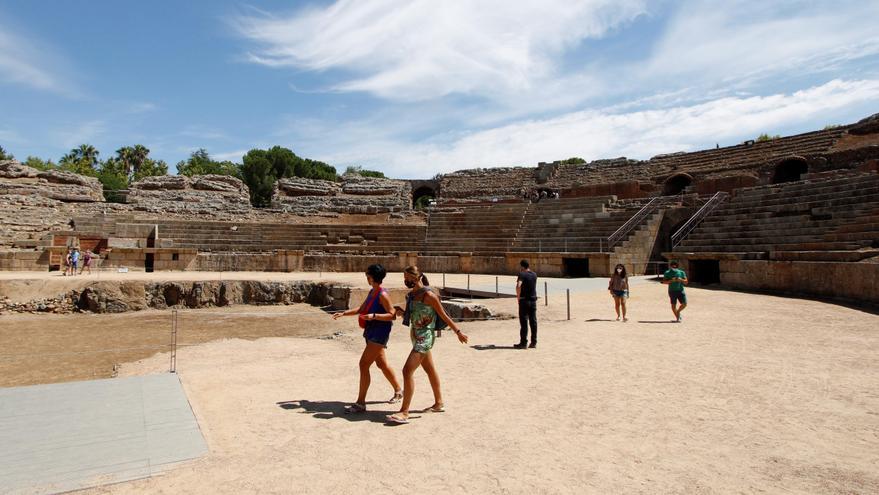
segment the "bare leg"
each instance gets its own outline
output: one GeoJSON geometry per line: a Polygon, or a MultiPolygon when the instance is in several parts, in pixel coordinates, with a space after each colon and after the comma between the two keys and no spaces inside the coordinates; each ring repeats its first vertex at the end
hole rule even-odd
{"type": "Polygon", "coordinates": [[[394,391],[395,396],[401,393],[401,389],[400,384],[392,368],[388,364],[385,349],[382,349],[375,361],[376,365],[383,373],[385,377],[392,386],[394,391]]]}
{"type": "Polygon", "coordinates": [[[403,369],[404,383],[404,390],[403,399],[400,410],[397,416],[407,419],[409,414],[409,410],[415,389],[414,381],[414,372],[422,363],[424,355],[414,351],[412,351],[407,359],[403,369]]]}
{"type": "Polygon", "coordinates": [[[622,311],[622,313],[623,321],[627,321],[627,313],[626,302],[624,297],[620,297],[620,304],[622,311]]]}
{"type": "Polygon", "coordinates": [[[620,318],[620,298],[616,296],[613,297],[614,300],[615,308],[617,319],[618,321],[620,318]]]}
{"type": "Polygon", "coordinates": [[[366,346],[361,356],[359,364],[360,377],[358,398],[356,402],[361,405],[365,405],[367,392],[371,382],[371,380],[369,368],[383,350],[381,345],[370,342],[366,346]]]}
{"type": "Polygon", "coordinates": [[[442,409],[444,404],[442,396],[439,377],[432,357],[432,353],[429,352],[424,355],[421,365],[427,375],[434,395],[435,401],[432,407],[434,409],[442,409]]]}
{"type": "Polygon", "coordinates": [[[671,308],[675,317],[676,321],[679,316],[678,312],[676,308],[676,304],[674,302],[672,303],[671,304],[671,308]]]}
{"type": "Polygon", "coordinates": [[[680,316],[681,312],[688,306],[684,303],[683,303],[678,307],[677,312],[678,316],[680,316]]]}

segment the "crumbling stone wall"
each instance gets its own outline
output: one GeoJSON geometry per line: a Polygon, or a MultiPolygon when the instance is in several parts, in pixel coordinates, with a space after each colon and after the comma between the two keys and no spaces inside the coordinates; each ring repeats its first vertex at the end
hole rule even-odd
{"type": "Polygon", "coordinates": [[[340,182],[297,178],[280,179],[275,186],[272,199],[272,207],[287,212],[300,215],[310,215],[324,213],[339,214],[344,213],[355,214],[402,213],[410,211],[410,200],[411,188],[408,181],[365,177],[355,174],[345,174],[340,182]]]}
{"type": "Polygon", "coordinates": [[[104,202],[101,183],[95,178],[56,170],[42,171],[26,166],[15,160],[0,161],[0,195],[38,196],[65,202],[104,202]]]}
{"type": "Polygon", "coordinates": [[[219,212],[245,214],[250,212],[249,191],[247,187],[241,180],[230,176],[217,175],[189,176],[158,176],[145,178],[131,185],[127,201],[133,210],[153,213],[168,214],[212,214],[219,212]]]}

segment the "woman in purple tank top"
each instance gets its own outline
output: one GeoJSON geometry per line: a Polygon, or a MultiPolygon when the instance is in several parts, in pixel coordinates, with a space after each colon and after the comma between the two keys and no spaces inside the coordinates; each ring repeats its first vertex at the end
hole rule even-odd
{"type": "Polygon", "coordinates": [[[366,395],[371,382],[370,367],[374,362],[392,386],[395,394],[388,402],[393,403],[399,402],[402,398],[402,389],[394,372],[388,364],[385,351],[393,322],[396,318],[396,314],[387,291],[380,286],[386,275],[386,271],[381,264],[373,264],[366,269],[366,276],[371,288],[370,292],[365,301],[358,308],[332,314],[335,320],[343,316],[358,315],[365,322],[363,335],[366,342],[366,346],[361,356],[359,364],[360,376],[358,399],[346,409],[346,413],[361,413],[366,411],[366,395]]]}

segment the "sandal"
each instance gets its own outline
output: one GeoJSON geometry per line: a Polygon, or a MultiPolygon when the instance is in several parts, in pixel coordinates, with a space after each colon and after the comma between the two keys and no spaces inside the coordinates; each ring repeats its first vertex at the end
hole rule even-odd
{"type": "Polygon", "coordinates": [[[345,414],[357,414],[366,412],[366,408],[365,404],[354,403],[345,408],[345,414]]]}
{"type": "Polygon", "coordinates": [[[427,411],[426,412],[440,413],[445,412],[444,406],[442,405],[434,405],[425,410],[427,411]]]}
{"type": "Polygon", "coordinates": [[[403,391],[401,390],[394,393],[393,397],[389,400],[388,401],[389,404],[393,404],[397,403],[402,400],[403,396],[403,391]]]}
{"type": "Polygon", "coordinates": [[[386,419],[389,423],[396,424],[408,424],[409,422],[408,418],[404,417],[397,413],[398,414],[386,415],[386,419]]]}

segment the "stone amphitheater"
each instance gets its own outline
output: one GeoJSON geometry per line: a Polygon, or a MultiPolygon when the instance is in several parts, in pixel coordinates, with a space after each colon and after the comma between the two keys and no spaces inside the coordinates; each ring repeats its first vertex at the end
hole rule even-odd
{"type": "Polygon", "coordinates": [[[529,258],[540,273],[549,276],[606,276],[617,262],[626,264],[632,273],[651,273],[672,257],[680,260],[694,282],[738,289],[784,293],[875,304],[879,297],[879,113],[851,125],[710,150],[660,155],[647,160],[611,159],[579,164],[556,162],[524,167],[463,170],[427,180],[395,180],[346,175],[338,182],[292,178],[277,181],[270,208],[251,208],[247,188],[239,179],[223,176],[154,176],[133,184],[121,203],[105,202],[98,180],[58,171],[41,172],[14,161],[0,162],[0,270],[57,271],[69,245],[95,252],[100,269],[239,271],[362,271],[369,263],[380,262],[395,271],[415,262],[429,272],[514,274],[520,258],[529,258]],[[423,195],[436,199],[425,211],[412,207],[423,195]]]}

